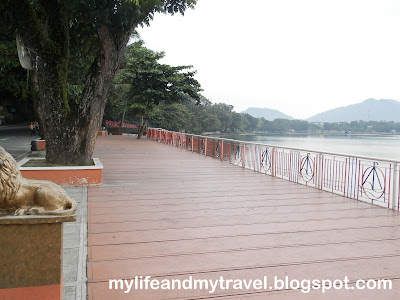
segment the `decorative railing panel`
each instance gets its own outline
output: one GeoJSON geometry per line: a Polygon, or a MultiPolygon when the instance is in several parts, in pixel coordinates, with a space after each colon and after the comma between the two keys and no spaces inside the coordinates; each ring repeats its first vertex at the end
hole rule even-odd
{"type": "Polygon", "coordinates": [[[396,161],[383,159],[323,152],[300,149],[253,143],[228,139],[195,135],[151,128],[147,133],[148,138],[167,144],[231,163],[238,166],[258,172],[322,190],[327,191],[350,198],[397,210],[399,210],[399,193],[400,183],[399,168],[400,162],[396,161]]]}

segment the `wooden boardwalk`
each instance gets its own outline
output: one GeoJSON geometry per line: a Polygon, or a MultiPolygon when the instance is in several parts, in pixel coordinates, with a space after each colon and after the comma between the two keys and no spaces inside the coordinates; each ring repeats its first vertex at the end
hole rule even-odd
{"type": "Polygon", "coordinates": [[[95,156],[100,158],[104,166],[103,186],[89,188],[88,211],[88,285],[89,300],[112,299],[215,299],[302,299],[400,299],[400,217],[399,213],[261,174],[180,149],[148,140],[137,140],[130,136],[107,136],[98,138],[95,156]],[[136,276],[150,276],[154,279],[195,279],[218,280],[222,275],[224,279],[262,279],[267,275],[269,287],[274,277],[294,279],[344,279],[346,275],[352,284],[359,279],[393,279],[393,290],[329,290],[323,294],[318,289],[305,294],[298,290],[223,290],[218,288],[214,293],[204,290],[132,290],[128,293],[109,289],[109,279],[132,279],[136,276]]]}

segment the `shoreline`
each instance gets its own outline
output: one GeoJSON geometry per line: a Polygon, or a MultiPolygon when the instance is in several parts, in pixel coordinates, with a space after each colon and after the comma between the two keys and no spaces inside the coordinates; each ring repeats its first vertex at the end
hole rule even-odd
{"type": "Polygon", "coordinates": [[[390,136],[397,137],[395,136],[400,136],[400,134],[386,133],[366,133],[358,132],[360,133],[355,132],[349,133],[319,133],[313,132],[309,133],[303,132],[297,132],[293,133],[287,132],[274,133],[262,132],[253,132],[251,133],[209,133],[203,134],[201,135],[210,136],[230,136],[234,135],[241,136],[293,136],[386,136],[384,137],[390,136]]]}

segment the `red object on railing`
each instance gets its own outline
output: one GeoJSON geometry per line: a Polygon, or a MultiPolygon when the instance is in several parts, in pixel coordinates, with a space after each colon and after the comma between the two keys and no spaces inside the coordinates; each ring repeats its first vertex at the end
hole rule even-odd
{"type": "MultiPolygon", "coordinates": [[[[120,127],[120,122],[116,121],[111,121],[107,120],[104,122],[106,126],[112,128],[116,128],[120,127]]],[[[136,124],[124,123],[123,122],[121,127],[126,128],[138,128],[138,125],[136,124]]]]}

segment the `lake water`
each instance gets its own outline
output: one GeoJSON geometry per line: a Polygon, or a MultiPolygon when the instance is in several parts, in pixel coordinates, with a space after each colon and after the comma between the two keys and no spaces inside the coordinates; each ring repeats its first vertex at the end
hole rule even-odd
{"type": "Polygon", "coordinates": [[[224,135],[223,138],[249,141],[271,145],[299,148],[315,151],[332,152],[350,155],[355,155],[398,160],[400,161],[400,136],[396,135],[379,136],[377,135],[319,135],[224,135]]]}

